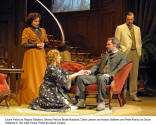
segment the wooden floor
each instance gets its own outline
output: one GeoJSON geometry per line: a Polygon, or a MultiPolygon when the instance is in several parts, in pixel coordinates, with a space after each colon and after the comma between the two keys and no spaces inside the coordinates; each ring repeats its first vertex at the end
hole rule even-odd
{"type": "MultiPolygon", "coordinates": [[[[13,100],[11,100],[11,105],[8,109],[4,104],[4,102],[1,103],[0,108],[0,116],[59,116],[57,115],[62,116],[156,116],[156,96],[154,97],[139,97],[144,101],[142,102],[127,101],[127,105],[126,103],[123,107],[120,107],[118,102],[117,99],[114,99],[113,102],[113,106],[112,110],[108,110],[110,109],[106,106],[106,110],[102,111],[96,111],[96,107],[94,106],[92,107],[88,106],[84,109],[76,109],[72,107],[72,109],[65,112],[58,113],[56,112],[50,112],[38,111],[32,110],[28,108],[28,105],[24,105],[18,106],[16,102],[13,100]]],[[[108,102],[107,98],[106,101],[107,102],[108,102]]]]}

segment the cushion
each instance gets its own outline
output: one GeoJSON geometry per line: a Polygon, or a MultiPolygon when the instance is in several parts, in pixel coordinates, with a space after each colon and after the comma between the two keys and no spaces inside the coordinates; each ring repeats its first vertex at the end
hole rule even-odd
{"type": "Polygon", "coordinates": [[[1,74],[0,72],[0,95],[4,95],[8,93],[9,93],[9,88],[6,82],[6,75],[5,74],[1,74]]]}
{"type": "Polygon", "coordinates": [[[61,64],[62,69],[70,72],[78,72],[80,70],[85,69],[85,66],[81,64],[73,62],[65,62],[61,64]]]}

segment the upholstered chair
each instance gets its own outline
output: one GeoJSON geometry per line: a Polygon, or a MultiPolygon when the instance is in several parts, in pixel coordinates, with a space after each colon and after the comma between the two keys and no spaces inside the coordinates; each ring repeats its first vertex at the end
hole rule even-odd
{"type": "Polygon", "coordinates": [[[0,73],[0,101],[1,103],[4,99],[7,106],[8,108],[10,104],[9,104],[10,90],[10,89],[6,81],[6,79],[7,75],[0,73]]]}
{"type": "MultiPolygon", "coordinates": [[[[119,103],[121,107],[125,104],[126,101],[123,94],[124,94],[124,92],[126,81],[127,79],[132,66],[132,62],[129,62],[129,63],[125,65],[125,66],[121,68],[119,72],[117,72],[117,73],[114,77],[114,79],[110,85],[106,85],[106,94],[108,95],[109,99],[109,109],[112,109],[112,99],[113,95],[115,95],[116,94],[118,98],[119,103]]],[[[84,65],[73,62],[66,62],[62,64],[61,67],[65,70],[73,72],[77,72],[82,69],[87,69],[89,67],[90,69],[90,63],[89,66],[84,66],[84,65]]],[[[86,87],[86,96],[91,95],[98,95],[98,87],[96,83],[95,84],[89,85],[86,87]]],[[[76,89],[76,83],[71,87],[70,91],[71,93],[75,93],[76,89]]],[[[92,63],[94,64],[98,62],[99,61],[95,61],[95,62],[92,63]]]]}

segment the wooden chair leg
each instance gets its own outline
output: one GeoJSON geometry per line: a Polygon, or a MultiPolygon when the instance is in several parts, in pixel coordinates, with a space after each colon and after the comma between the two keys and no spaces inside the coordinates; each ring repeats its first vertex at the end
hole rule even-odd
{"type": "Polygon", "coordinates": [[[98,98],[98,94],[96,95],[96,99],[97,105],[99,103],[98,100],[99,102],[98,98]]]}
{"type": "Polygon", "coordinates": [[[120,98],[120,94],[118,94],[118,100],[121,108],[123,105],[123,101],[121,97],[120,98]]]}
{"type": "Polygon", "coordinates": [[[112,98],[113,94],[111,90],[110,89],[109,98],[109,107],[110,111],[112,108],[112,98]]]}
{"type": "Polygon", "coordinates": [[[126,104],[126,100],[127,96],[126,98],[127,94],[127,88],[123,88],[122,92],[121,93],[121,97],[120,95],[121,99],[122,97],[123,105],[126,104]]]}
{"type": "Polygon", "coordinates": [[[9,108],[10,104],[9,102],[10,98],[10,94],[8,95],[7,96],[5,100],[5,102],[8,108],[9,108]]]}
{"type": "Polygon", "coordinates": [[[126,104],[127,92],[127,81],[126,79],[125,84],[122,89],[121,93],[120,97],[121,96],[123,103],[123,105],[126,104]]]}
{"type": "Polygon", "coordinates": [[[112,99],[113,93],[114,81],[112,81],[111,86],[109,89],[109,108],[111,111],[112,107],[112,99]]]}

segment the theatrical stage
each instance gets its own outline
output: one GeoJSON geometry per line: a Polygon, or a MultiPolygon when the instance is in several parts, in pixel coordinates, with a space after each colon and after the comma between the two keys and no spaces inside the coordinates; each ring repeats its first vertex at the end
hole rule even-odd
{"type": "MultiPolygon", "coordinates": [[[[140,97],[143,101],[144,102],[139,102],[127,101],[127,105],[126,103],[123,107],[120,107],[117,99],[113,99],[113,105],[112,110],[109,110],[108,106],[106,104],[106,110],[102,111],[96,111],[96,110],[95,106],[88,106],[84,109],[80,109],[76,110],[75,109],[66,111],[67,112],[49,112],[32,110],[28,108],[28,105],[24,105],[18,106],[18,105],[14,100],[10,100],[10,106],[8,109],[5,105],[5,104],[4,100],[0,105],[0,116],[156,116],[156,96],[152,97],[140,97]]],[[[108,102],[107,98],[106,101],[107,102],[108,102]]]]}

